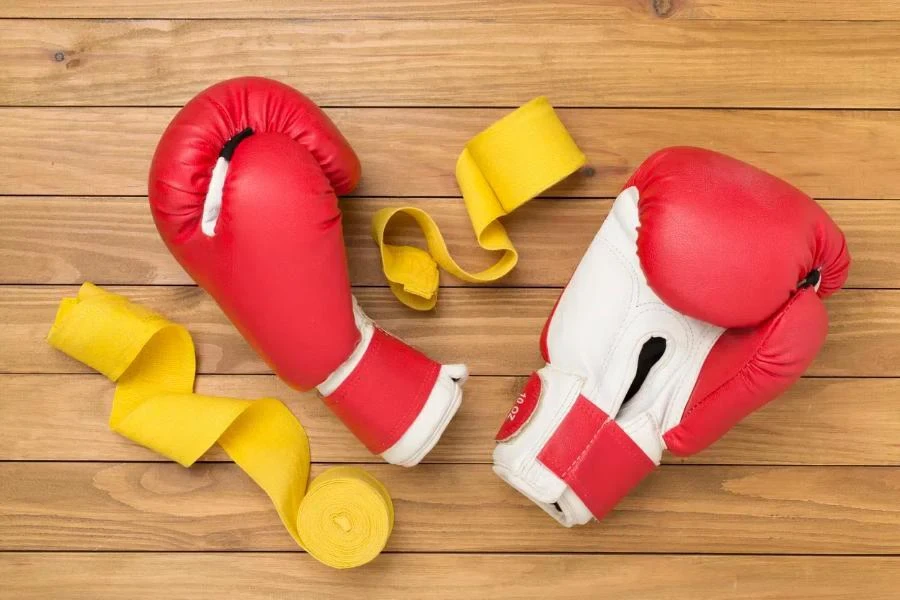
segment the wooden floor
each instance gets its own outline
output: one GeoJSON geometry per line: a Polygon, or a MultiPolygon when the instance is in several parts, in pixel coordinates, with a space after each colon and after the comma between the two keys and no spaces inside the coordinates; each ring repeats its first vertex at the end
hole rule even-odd
{"type": "Polygon", "coordinates": [[[492,0],[303,0],[6,0],[0,4],[0,598],[357,598],[890,599],[900,598],[900,2],[881,0],[786,2],[775,0],[492,0]],[[541,364],[537,341],[543,320],[629,172],[653,149],[672,143],[703,145],[736,155],[787,178],[821,201],[846,232],[854,261],[847,288],[827,303],[832,321],[828,343],[806,377],[782,399],[752,416],[708,451],[685,461],[672,457],[603,523],[565,530],[490,473],[493,433],[528,373],[541,364]],[[281,385],[168,255],[153,228],[145,198],[149,157],[165,124],[190,96],[217,80],[243,74],[268,75],[295,85],[327,109],[361,156],[365,180],[354,197],[343,200],[353,282],[363,307],[386,327],[444,362],[465,359],[473,372],[462,410],[426,464],[410,471],[377,463],[314,398],[281,385]],[[393,494],[398,521],[387,551],[371,565],[348,573],[328,570],[297,550],[262,493],[217,450],[190,471],[165,461],[106,430],[112,385],[43,342],[59,300],[86,279],[107,286],[186,324],[198,343],[201,391],[248,397],[276,394],[290,405],[310,432],[316,470],[333,463],[367,463],[393,494]],[[447,277],[437,311],[422,315],[403,308],[385,287],[367,227],[377,208],[409,202],[433,211],[465,265],[487,264],[475,247],[452,171],[465,140],[510,109],[541,93],[549,97],[594,166],[505,221],[522,253],[521,266],[496,288],[469,288],[447,277]]]}

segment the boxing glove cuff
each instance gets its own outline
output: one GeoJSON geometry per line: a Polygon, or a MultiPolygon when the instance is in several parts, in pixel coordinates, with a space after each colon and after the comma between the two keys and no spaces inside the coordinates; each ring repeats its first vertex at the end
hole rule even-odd
{"type": "Polygon", "coordinates": [[[548,365],[532,375],[507,417],[497,437],[498,444],[493,456],[495,473],[565,526],[581,525],[604,515],[657,465],[663,452],[657,429],[645,423],[636,423],[627,432],[595,403],[583,394],[583,378],[548,365]]]}
{"type": "Polygon", "coordinates": [[[325,403],[372,452],[381,455],[387,462],[403,466],[414,466],[433,448],[460,406],[463,386],[468,374],[465,364],[441,365],[378,327],[363,311],[353,298],[353,308],[356,325],[360,333],[360,341],[346,361],[317,387],[325,403]]]}

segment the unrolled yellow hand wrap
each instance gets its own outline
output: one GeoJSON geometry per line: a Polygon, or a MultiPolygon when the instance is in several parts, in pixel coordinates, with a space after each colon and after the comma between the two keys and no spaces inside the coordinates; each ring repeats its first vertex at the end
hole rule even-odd
{"type": "Polygon", "coordinates": [[[373,236],[381,251],[382,267],[393,292],[401,302],[416,310],[428,310],[435,307],[439,282],[438,265],[457,278],[470,283],[484,283],[494,281],[508,274],[518,262],[518,254],[499,218],[510,213],[581,167],[585,162],[585,158],[545,97],[538,97],[507,115],[470,140],[457,161],[456,176],[479,246],[487,250],[504,252],[496,264],[480,272],[472,273],[460,267],[450,255],[439,228],[427,212],[415,207],[384,208],[373,217],[373,236]],[[386,231],[394,217],[400,213],[412,217],[424,233],[428,251],[416,247],[391,245],[385,242],[386,231]]]}
{"type": "Polygon", "coordinates": [[[216,442],[270,497],[284,525],[295,541],[317,560],[336,568],[349,568],[368,563],[382,551],[392,530],[394,516],[391,498],[382,484],[360,468],[332,467],[316,477],[306,490],[311,465],[307,433],[285,405],[271,397],[252,401],[195,394],[193,390],[195,371],[195,350],[188,330],[118,295],[85,282],[76,298],[63,298],[48,337],[49,344],[98,371],[117,383],[110,418],[110,429],[188,468],[216,442]]]}

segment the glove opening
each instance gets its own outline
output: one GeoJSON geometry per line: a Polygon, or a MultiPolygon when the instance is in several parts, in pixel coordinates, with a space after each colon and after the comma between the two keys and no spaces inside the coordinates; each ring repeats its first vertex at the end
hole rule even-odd
{"type": "Polygon", "coordinates": [[[803,289],[809,287],[813,287],[817,292],[821,277],[821,268],[816,268],[809,272],[798,284],[798,289],[803,289]]]}
{"type": "Polygon", "coordinates": [[[644,382],[653,366],[661,359],[664,354],[666,347],[666,339],[659,337],[652,337],[645,342],[640,351],[635,375],[623,401],[623,404],[629,400],[637,393],[644,382]]]}
{"type": "Polygon", "coordinates": [[[254,133],[253,129],[248,127],[236,134],[226,142],[219,154],[219,157],[223,158],[228,161],[230,161],[237,146],[245,139],[254,133]]]}
{"type": "Polygon", "coordinates": [[[201,231],[207,236],[212,238],[215,234],[215,228],[221,209],[224,184],[228,169],[229,163],[237,146],[245,139],[254,133],[253,129],[248,127],[236,134],[224,144],[211,175],[209,187],[205,198],[201,223],[201,231]]]}

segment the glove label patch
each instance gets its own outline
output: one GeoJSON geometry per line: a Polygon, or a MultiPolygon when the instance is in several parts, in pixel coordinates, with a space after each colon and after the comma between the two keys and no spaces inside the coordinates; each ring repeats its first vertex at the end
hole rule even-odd
{"type": "Polygon", "coordinates": [[[513,404],[495,437],[496,442],[505,442],[513,439],[529,421],[538,405],[542,390],[542,383],[540,377],[537,373],[532,373],[527,383],[513,404]]]}

